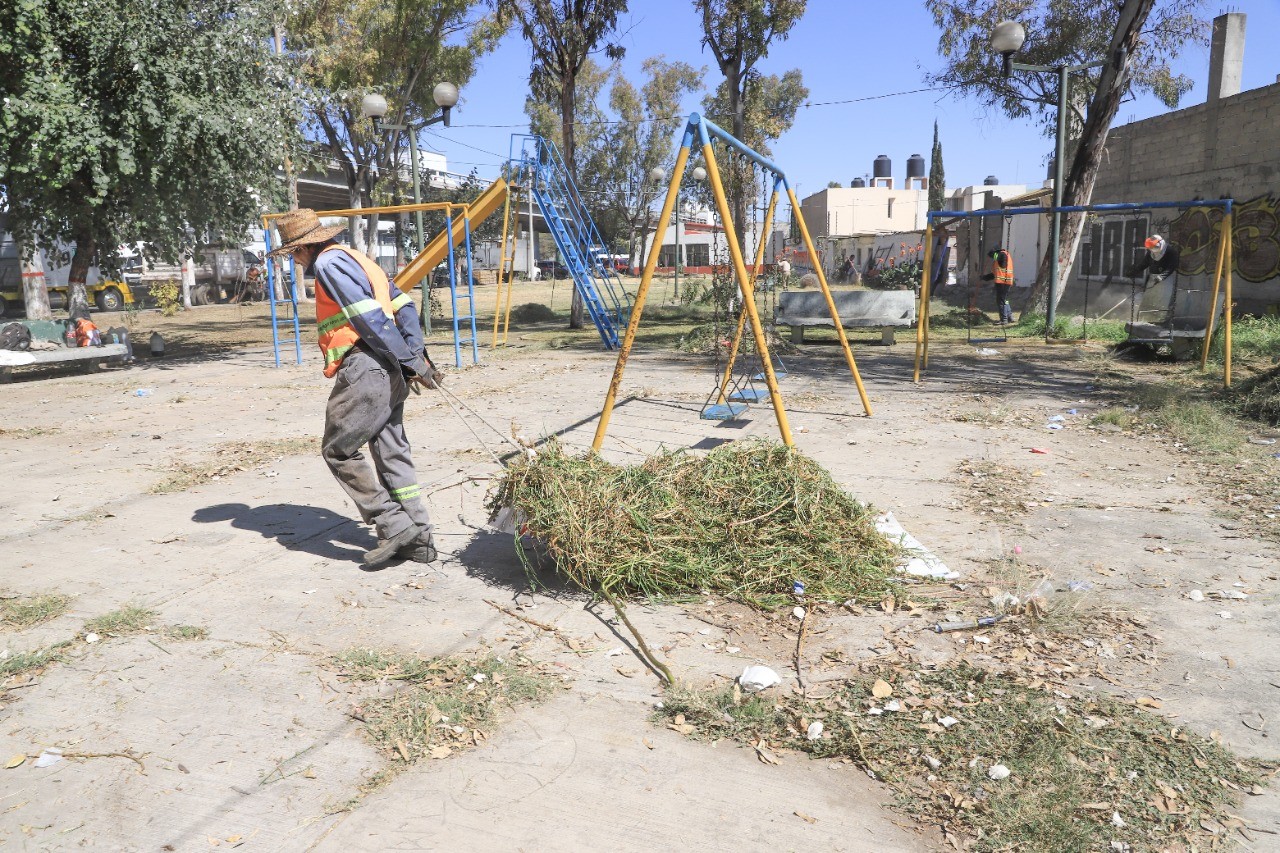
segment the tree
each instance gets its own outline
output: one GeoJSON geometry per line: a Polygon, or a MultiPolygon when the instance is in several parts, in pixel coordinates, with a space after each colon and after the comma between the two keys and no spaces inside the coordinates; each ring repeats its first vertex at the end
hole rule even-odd
{"type": "Polygon", "coordinates": [[[944,170],[942,148],[940,140],[938,124],[935,119],[934,126],[933,142],[928,183],[928,210],[943,210],[945,203],[945,174],[944,170]]]}
{"type": "MultiPolygon", "coordinates": [[[[535,99],[541,101],[554,100],[558,102],[561,127],[562,155],[571,178],[576,183],[578,177],[575,120],[577,105],[576,88],[579,74],[589,57],[602,49],[610,59],[620,59],[626,51],[622,46],[605,40],[616,30],[619,16],[627,11],[628,0],[493,0],[503,20],[516,22],[533,55],[533,63],[530,76],[530,89],[535,99]]],[[[583,303],[575,287],[571,311],[570,328],[583,327],[583,303]]]]}
{"type": "MultiPolygon", "coordinates": [[[[1192,86],[1191,79],[1173,72],[1170,64],[1186,43],[1203,41],[1208,24],[1199,13],[1205,0],[1167,0],[1155,11],[1155,0],[1079,0],[1075,2],[1019,0],[1015,3],[986,0],[925,0],[942,32],[939,49],[947,64],[941,71],[926,76],[931,84],[951,87],[1014,119],[1034,117],[1051,136],[1056,118],[1057,89],[1056,74],[1020,73],[1003,78],[1000,58],[989,49],[991,29],[1004,17],[1020,20],[1029,35],[1017,61],[1053,67],[1105,60],[1104,67],[1079,74],[1072,83],[1067,126],[1071,144],[1062,197],[1064,205],[1084,205],[1090,201],[1108,132],[1122,101],[1136,92],[1150,92],[1172,109],[1192,86]]],[[[1060,281],[1066,282],[1082,231],[1083,215],[1067,214],[1055,255],[1047,251],[1028,302],[1034,311],[1046,309],[1050,263],[1057,259],[1060,281]]]]}
{"type": "Polygon", "coordinates": [[[842,184],[838,181],[828,181],[827,188],[842,188],[842,184]]]}
{"type": "MultiPolygon", "coordinates": [[[[731,133],[740,140],[747,141],[748,127],[748,103],[754,86],[761,82],[755,66],[767,56],[770,45],[775,39],[784,41],[805,11],[807,0],[695,0],[695,7],[702,17],[703,29],[702,45],[710,50],[724,79],[711,100],[718,109],[708,109],[720,122],[726,122],[731,133]]],[[[729,197],[731,214],[736,224],[745,220],[749,174],[738,168],[725,168],[726,190],[729,197]]],[[[781,131],[769,138],[775,139],[795,120],[793,110],[781,131]]],[[[795,78],[799,82],[799,71],[794,71],[795,78]]]]}
{"type": "Polygon", "coordinates": [[[669,176],[675,164],[671,161],[672,141],[685,120],[676,109],[685,94],[699,91],[705,71],[682,62],[670,62],[659,56],[647,58],[641,66],[646,78],[639,91],[619,73],[610,91],[610,108],[619,120],[605,136],[605,143],[590,158],[593,173],[601,175],[600,186],[611,207],[626,228],[628,257],[637,258],[653,222],[655,202],[666,187],[652,180],[651,173],[655,167],[663,167],[669,176]]]}
{"type": "MultiPolygon", "coordinates": [[[[119,0],[83,0],[75,4],[46,0],[0,4],[0,188],[9,206],[9,227],[28,252],[60,242],[75,242],[70,271],[71,310],[87,307],[84,279],[97,254],[110,267],[116,245],[145,239],[160,255],[173,262],[201,236],[241,235],[280,188],[275,168],[296,138],[296,116],[283,67],[271,53],[268,40],[275,5],[269,0],[177,0],[156,4],[119,0]]],[[[33,317],[48,310],[33,293],[33,317]]]]}
{"type": "MultiPolygon", "coordinates": [[[[386,96],[390,108],[385,123],[396,125],[419,125],[438,111],[431,94],[436,84],[445,80],[464,88],[475,72],[477,59],[494,48],[504,29],[494,16],[476,16],[480,0],[304,0],[296,9],[290,23],[290,54],[299,63],[308,119],[306,134],[322,142],[326,154],[340,164],[347,181],[350,208],[361,208],[372,198],[382,174],[398,176],[404,171],[408,141],[404,131],[379,131],[359,113],[363,95],[376,91],[386,96]]],[[[365,249],[363,222],[359,217],[352,217],[352,243],[359,249],[365,249]]]]}

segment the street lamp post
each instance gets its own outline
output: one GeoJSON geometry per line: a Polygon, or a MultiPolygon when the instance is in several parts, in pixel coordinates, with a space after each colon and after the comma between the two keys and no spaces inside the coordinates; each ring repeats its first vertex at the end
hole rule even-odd
{"type": "Polygon", "coordinates": [[[991,40],[992,49],[1001,54],[1004,77],[1008,77],[1012,71],[1049,72],[1058,74],[1058,94],[1055,149],[1053,200],[1050,247],[1053,254],[1051,265],[1046,320],[1046,337],[1050,336],[1056,320],[1056,306],[1060,283],[1060,267],[1061,209],[1063,201],[1063,178],[1066,141],[1066,120],[1070,73],[1101,67],[1106,64],[1104,60],[1055,67],[1031,65],[1013,62],[1011,58],[1022,47],[1026,37],[1025,28],[1017,21],[1005,20],[997,24],[993,30],[991,40]]]}
{"type": "MultiPolygon", "coordinates": [[[[416,126],[406,120],[404,124],[387,124],[382,121],[388,110],[387,100],[381,95],[376,93],[365,94],[361,104],[362,117],[371,119],[376,131],[406,131],[409,140],[414,204],[421,204],[420,173],[417,153],[416,134],[419,129],[443,122],[446,127],[450,126],[450,114],[458,99],[458,86],[449,82],[441,82],[434,87],[432,95],[435,105],[441,109],[441,113],[416,126]]],[[[431,334],[431,327],[429,291],[431,284],[430,273],[423,286],[421,321],[425,334],[431,334]]],[[[425,236],[422,210],[415,212],[416,246],[419,253],[425,248],[425,236]]]]}

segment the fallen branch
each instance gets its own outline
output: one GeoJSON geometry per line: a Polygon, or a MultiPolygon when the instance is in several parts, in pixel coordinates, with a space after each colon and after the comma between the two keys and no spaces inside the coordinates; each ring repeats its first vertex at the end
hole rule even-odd
{"type": "Polygon", "coordinates": [[[807,688],[803,680],[802,663],[803,645],[806,635],[811,608],[805,607],[798,634],[793,663],[796,674],[797,682],[801,690],[801,698],[807,698],[807,688]]]}
{"type": "Polygon", "coordinates": [[[664,679],[667,685],[674,685],[674,679],[668,667],[653,654],[638,631],[630,621],[620,602],[606,589],[601,587],[600,592],[607,602],[612,606],[619,617],[634,637],[642,654],[646,660],[664,679]]]}
{"type": "Polygon", "coordinates": [[[485,598],[485,603],[505,614],[519,621],[552,634],[570,650],[576,653],[582,649],[575,649],[573,643],[560,629],[555,626],[527,617],[485,598]]]}
{"type": "Polygon", "coordinates": [[[68,760],[75,759],[118,758],[122,758],[130,760],[134,762],[138,765],[140,774],[145,775],[145,766],[142,760],[136,756],[128,752],[90,753],[82,753],[62,752],[61,757],[68,760]]]}

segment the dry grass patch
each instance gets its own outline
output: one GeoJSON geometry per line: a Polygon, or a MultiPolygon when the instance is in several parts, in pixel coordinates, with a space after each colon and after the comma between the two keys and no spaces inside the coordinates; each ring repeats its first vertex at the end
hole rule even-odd
{"type": "Polygon", "coordinates": [[[140,633],[148,629],[151,625],[156,613],[152,610],[136,604],[131,604],[89,620],[84,624],[84,634],[93,633],[108,637],[122,637],[140,633]]]}
{"type": "Polygon", "coordinates": [[[255,442],[234,442],[221,445],[207,457],[194,461],[180,460],[173,463],[167,470],[166,476],[148,490],[153,494],[169,494],[184,491],[240,472],[263,467],[284,457],[318,452],[320,442],[316,437],[275,439],[255,442]]]}
{"type": "Polygon", "coordinates": [[[823,700],[770,696],[744,697],[735,690],[669,690],[659,719],[686,735],[705,740],[731,739],[754,746],[763,761],[776,761],[787,750],[858,766],[892,787],[900,810],[927,825],[938,826],[955,847],[983,851],[1034,850],[1056,851],[1214,849],[1251,837],[1232,809],[1243,793],[1258,793],[1271,768],[1236,757],[1223,746],[1142,708],[1102,696],[1081,696],[1027,686],[1026,680],[961,664],[935,670],[913,669],[892,676],[893,684],[868,675],[849,681],[823,700]],[[819,721],[823,730],[815,739],[808,736],[819,721]]]}
{"type": "Polygon", "coordinates": [[[48,593],[32,596],[21,596],[0,601],[0,623],[7,627],[20,630],[44,623],[60,616],[66,611],[70,600],[67,596],[55,593],[48,593]]]}
{"type": "Polygon", "coordinates": [[[164,630],[164,635],[170,639],[175,640],[184,641],[205,640],[211,635],[208,627],[180,624],[168,626],[164,630]]]}
{"type": "Polygon", "coordinates": [[[458,657],[420,658],[382,650],[356,648],[345,652],[332,659],[342,676],[357,683],[396,682],[402,685],[389,695],[369,695],[351,713],[362,724],[371,741],[393,764],[366,783],[364,794],[384,783],[398,770],[425,759],[441,759],[485,741],[503,713],[517,706],[544,701],[559,687],[560,681],[523,656],[502,657],[491,654],[472,659],[458,657]]]}
{"type": "Polygon", "coordinates": [[[959,486],[963,504],[978,515],[993,515],[999,518],[1025,514],[1030,506],[1031,475],[1021,469],[989,460],[963,460],[957,467],[954,481],[959,486]]]}

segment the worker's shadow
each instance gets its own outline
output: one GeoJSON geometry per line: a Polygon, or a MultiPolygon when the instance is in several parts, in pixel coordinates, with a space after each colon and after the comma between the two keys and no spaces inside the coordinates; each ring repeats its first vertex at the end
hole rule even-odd
{"type": "Polygon", "coordinates": [[[199,509],[193,515],[193,521],[200,523],[230,522],[233,527],[260,533],[263,537],[272,538],[289,550],[301,551],[327,559],[360,563],[364,552],[376,544],[375,536],[355,520],[321,507],[291,504],[270,504],[252,507],[242,503],[226,503],[199,509]]]}
{"type": "Polygon", "coordinates": [[[513,534],[492,530],[478,530],[454,556],[469,574],[492,586],[507,587],[517,594],[534,589],[542,594],[557,598],[579,592],[555,572],[552,559],[533,545],[522,546],[513,534]]]}

